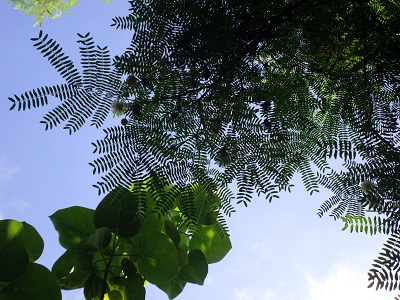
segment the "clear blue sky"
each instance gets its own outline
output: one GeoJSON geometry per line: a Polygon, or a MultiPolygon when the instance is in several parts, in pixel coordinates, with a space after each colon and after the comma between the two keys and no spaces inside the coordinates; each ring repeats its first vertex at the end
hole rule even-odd
{"type": "MultiPolygon", "coordinates": [[[[254,198],[249,207],[237,207],[237,213],[228,220],[233,248],[223,261],[211,266],[204,286],[188,285],[178,299],[289,300],[326,300],[339,299],[388,300],[397,295],[367,289],[367,272],[385,240],[385,236],[370,236],[341,232],[342,223],[327,217],[320,219],[316,216],[318,206],[330,195],[324,191],[311,197],[306,192],[299,181],[295,180],[296,187],[289,193],[280,194],[281,198],[269,203],[264,198],[254,198]]],[[[28,222],[37,228],[45,240],[45,250],[39,262],[51,268],[52,263],[64,252],[57,242],[57,235],[48,217],[58,209],[76,205],[94,208],[101,199],[92,185],[97,181],[88,163],[95,158],[91,142],[103,137],[102,131],[88,126],[71,136],[61,127],[46,133],[39,122],[44,114],[57,103],[55,99],[48,107],[23,112],[9,111],[10,103],[6,98],[42,86],[63,83],[61,78],[32,46],[31,38],[37,36],[40,28],[32,27],[33,21],[2,1],[0,5],[0,24],[1,40],[0,61],[0,219],[15,219],[28,222]]],[[[69,14],[56,20],[45,21],[42,29],[61,44],[65,52],[79,65],[77,34],[90,32],[100,46],[108,45],[112,54],[121,54],[129,44],[131,33],[110,27],[112,17],[127,15],[128,1],[115,0],[109,5],[102,4],[100,0],[83,0],[69,14]]],[[[166,295],[156,287],[147,285],[147,300],[167,299],[166,295]]],[[[84,299],[81,290],[64,293],[64,300],[84,299]]]]}

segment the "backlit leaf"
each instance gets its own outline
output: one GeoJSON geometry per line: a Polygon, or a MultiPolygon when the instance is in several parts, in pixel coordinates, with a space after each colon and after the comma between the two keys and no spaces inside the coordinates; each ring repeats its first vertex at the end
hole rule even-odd
{"type": "Polygon", "coordinates": [[[179,273],[178,277],[182,280],[193,283],[201,285],[203,284],[208,272],[208,264],[205,256],[200,250],[196,249],[188,253],[188,263],[182,267],[179,273]]]}
{"type": "Polygon", "coordinates": [[[12,281],[17,279],[27,271],[29,266],[29,256],[24,244],[23,233],[23,225],[21,222],[14,220],[0,220],[0,280],[5,281],[12,281]]]}
{"type": "Polygon", "coordinates": [[[59,235],[59,241],[62,246],[67,249],[77,244],[82,240],[93,234],[96,230],[93,221],[94,210],[82,207],[76,206],[71,207],[59,210],[49,217],[52,222],[59,235]]]}
{"type": "Polygon", "coordinates": [[[128,190],[120,187],[113,190],[106,196],[102,200],[97,207],[94,214],[94,222],[97,228],[106,227],[110,228],[112,232],[113,232],[124,237],[131,237],[138,233],[143,224],[143,217],[139,208],[139,200],[136,196],[128,190]]]}
{"type": "Polygon", "coordinates": [[[171,239],[166,235],[160,232],[149,232],[141,238],[139,245],[140,250],[140,254],[138,261],[139,269],[142,275],[150,282],[154,284],[159,284],[167,282],[177,276],[179,271],[178,258],[175,246],[171,239]]]}
{"type": "Polygon", "coordinates": [[[199,249],[200,251],[204,253],[208,263],[214,263],[222,260],[232,247],[231,242],[227,234],[220,235],[213,226],[202,226],[200,230],[192,238],[189,243],[189,250],[199,249]]]}
{"type": "Polygon", "coordinates": [[[23,231],[24,245],[29,255],[31,261],[33,262],[37,260],[41,255],[43,251],[44,246],[44,242],[42,238],[35,228],[31,225],[25,222],[22,222],[23,226],[23,231]]]}

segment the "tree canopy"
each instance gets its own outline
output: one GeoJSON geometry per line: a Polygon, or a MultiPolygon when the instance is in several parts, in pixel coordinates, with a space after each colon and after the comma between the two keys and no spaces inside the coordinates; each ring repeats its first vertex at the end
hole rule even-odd
{"type": "MultiPolygon", "coordinates": [[[[346,227],[360,231],[390,233],[391,237],[369,274],[370,286],[397,290],[399,242],[397,230],[400,218],[399,130],[400,106],[399,95],[400,53],[400,5],[394,0],[323,1],[319,0],[221,1],[172,0],[162,1],[130,1],[130,15],[114,17],[112,27],[133,31],[132,43],[122,54],[111,58],[106,47],[97,46],[90,34],[79,34],[82,74],[57,43],[43,32],[33,39],[34,45],[60,74],[66,83],[50,87],[46,86],[10,98],[13,109],[23,110],[46,105],[52,96],[63,102],[44,116],[42,122],[47,130],[62,124],[72,134],[88,122],[99,129],[110,114],[121,118],[121,126],[106,128],[104,139],[93,142],[94,152],[99,155],[91,164],[94,173],[102,174],[102,180],[94,185],[102,194],[121,186],[129,188],[133,182],[146,180],[154,172],[181,190],[194,183],[207,187],[210,193],[218,190],[221,200],[218,210],[228,215],[233,211],[232,200],[247,205],[255,193],[264,195],[270,202],[281,190],[290,190],[294,173],[300,173],[305,187],[311,194],[324,186],[335,194],[320,205],[319,216],[329,213],[336,219],[342,218],[346,227]],[[332,169],[331,159],[341,159],[344,166],[339,170],[332,169]],[[231,184],[238,186],[237,196],[230,191],[231,184]]],[[[163,213],[173,209],[173,203],[166,201],[162,208],[163,213]]],[[[193,220],[200,228],[205,220],[193,220]]]]}
{"type": "MultiPolygon", "coordinates": [[[[26,15],[34,17],[35,21],[34,26],[38,24],[41,26],[44,19],[47,18],[57,18],[64,14],[69,13],[69,9],[77,4],[78,4],[79,0],[24,0],[8,0],[8,3],[13,5],[15,9],[24,11],[26,15]]],[[[101,0],[104,2],[108,3],[112,0],[101,0]]]]}

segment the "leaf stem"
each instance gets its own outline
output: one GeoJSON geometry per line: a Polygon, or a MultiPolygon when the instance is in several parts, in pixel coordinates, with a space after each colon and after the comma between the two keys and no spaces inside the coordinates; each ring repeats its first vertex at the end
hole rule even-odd
{"type": "Polygon", "coordinates": [[[106,267],[104,273],[103,284],[100,297],[100,300],[103,300],[107,287],[107,279],[108,275],[111,265],[113,259],[115,255],[115,251],[117,243],[116,242],[116,236],[114,233],[113,238],[113,247],[112,252],[108,261],[106,264],[106,267]]]}

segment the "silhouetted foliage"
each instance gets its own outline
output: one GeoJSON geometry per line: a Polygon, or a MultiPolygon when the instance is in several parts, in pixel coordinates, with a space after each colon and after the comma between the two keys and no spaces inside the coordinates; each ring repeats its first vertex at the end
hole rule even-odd
{"type": "MultiPolygon", "coordinates": [[[[282,190],[289,190],[294,173],[300,173],[305,188],[312,194],[321,186],[331,190],[334,194],[322,204],[318,213],[320,217],[328,212],[335,218],[350,216],[360,223],[367,210],[379,215],[384,222],[374,226],[390,226],[392,248],[385,247],[385,254],[399,248],[396,230],[399,224],[400,170],[399,154],[400,136],[399,131],[400,103],[399,99],[400,51],[400,8],[395,0],[348,1],[294,0],[246,1],[202,1],[190,0],[142,1],[131,1],[130,15],[113,18],[113,27],[134,32],[131,43],[124,53],[111,60],[106,47],[96,46],[89,34],[79,36],[83,73],[78,71],[56,42],[43,33],[33,39],[36,46],[67,82],[50,88],[45,86],[12,98],[12,107],[22,110],[47,104],[49,95],[64,101],[45,116],[43,122],[47,130],[62,123],[71,133],[82,127],[87,120],[99,128],[112,110],[115,116],[123,116],[123,125],[105,129],[105,139],[92,143],[99,157],[91,163],[94,173],[103,174],[102,180],[94,185],[103,193],[120,185],[126,187],[156,172],[180,189],[195,182],[220,191],[222,209],[228,216],[233,210],[229,185],[237,184],[236,202],[248,205],[254,193],[265,195],[270,202],[282,190]],[[341,170],[331,169],[331,159],[339,159],[344,163],[341,170]]],[[[395,289],[397,284],[388,284],[398,273],[398,254],[387,254],[394,263],[379,258],[370,273],[370,280],[379,288],[395,289]]]]}

